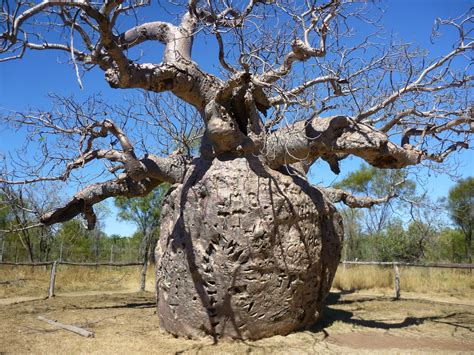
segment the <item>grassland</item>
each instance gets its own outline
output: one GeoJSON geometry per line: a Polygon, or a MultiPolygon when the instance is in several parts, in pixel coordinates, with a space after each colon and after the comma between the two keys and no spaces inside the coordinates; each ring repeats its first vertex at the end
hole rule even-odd
{"type": "MultiPolygon", "coordinates": [[[[125,267],[88,267],[60,265],[57,272],[56,283],[56,293],[86,292],[93,291],[137,291],[139,287],[139,267],[135,266],[125,267]]],[[[474,274],[471,270],[400,267],[401,287],[402,294],[407,292],[428,295],[432,294],[470,299],[474,299],[474,274]]],[[[341,265],[338,270],[333,285],[334,290],[349,292],[359,291],[374,292],[389,295],[393,293],[394,283],[394,272],[392,267],[349,265],[345,267],[341,265]]],[[[0,266],[0,298],[4,298],[16,296],[46,296],[48,288],[50,273],[50,267],[6,266],[0,266]]],[[[147,274],[146,290],[154,291],[154,269],[150,267],[147,274]]]]}
{"type": "MultiPolygon", "coordinates": [[[[474,299],[474,274],[472,270],[452,269],[445,269],[406,267],[400,267],[401,293],[406,292],[430,295],[432,294],[470,299],[474,299]]],[[[394,287],[394,271],[392,267],[365,265],[348,265],[344,267],[341,265],[338,270],[333,285],[334,289],[342,291],[377,291],[387,294],[393,293],[394,287]]]]}
{"type": "Polygon", "coordinates": [[[389,267],[365,266],[348,266],[339,268],[321,320],[311,329],[284,336],[277,336],[254,342],[221,342],[214,344],[211,339],[190,340],[173,337],[160,329],[155,312],[154,275],[152,268],[148,271],[147,292],[139,292],[139,267],[85,267],[60,265],[58,269],[56,284],[56,298],[45,299],[49,282],[50,268],[41,268],[0,266],[0,353],[95,353],[99,354],[144,353],[174,354],[178,353],[201,354],[303,354],[326,353],[394,354],[405,353],[427,354],[438,353],[474,353],[474,342],[470,339],[474,328],[473,298],[474,281],[471,271],[440,269],[400,268],[402,291],[402,300],[393,301],[393,269],[389,267]],[[36,318],[40,315],[69,324],[73,324],[95,332],[95,339],[84,338],[62,330],[55,329],[36,318]]]}
{"type": "MultiPolygon", "coordinates": [[[[106,291],[138,291],[139,287],[139,278],[140,268],[136,266],[124,267],[110,267],[106,266],[94,267],[59,265],[57,270],[55,288],[55,294],[61,294],[75,292],[106,291]]],[[[16,296],[26,296],[39,297],[47,295],[47,291],[49,286],[50,272],[50,267],[8,266],[0,265],[0,298],[4,298],[16,296]]],[[[154,291],[154,271],[152,266],[147,272],[146,290],[150,291],[154,291]]]]}

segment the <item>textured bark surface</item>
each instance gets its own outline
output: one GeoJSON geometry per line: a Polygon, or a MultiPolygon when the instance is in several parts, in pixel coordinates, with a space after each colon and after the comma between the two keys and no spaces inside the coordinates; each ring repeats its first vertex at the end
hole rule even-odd
{"type": "Polygon", "coordinates": [[[313,324],[319,317],[322,304],[328,292],[339,261],[342,233],[341,219],[333,207],[318,190],[296,175],[291,176],[266,168],[255,156],[225,160],[201,161],[188,173],[184,183],[173,190],[166,198],[163,206],[160,239],[156,252],[157,260],[157,280],[158,314],[161,324],[167,331],[180,336],[198,337],[209,334],[217,338],[255,339],[290,332],[313,324]]]}

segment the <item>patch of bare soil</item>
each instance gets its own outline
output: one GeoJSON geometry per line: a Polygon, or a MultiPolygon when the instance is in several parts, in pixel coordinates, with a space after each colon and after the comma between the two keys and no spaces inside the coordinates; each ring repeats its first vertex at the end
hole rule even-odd
{"type": "Polygon", "coordinates": [[[474,353],[474,309],[469,305],[413,299],[394,301],[386,297],[366,295],[334,293],[330,295],[323,319],[312,329],[294,333],[284,337],[278,336],[254,342],[221,342],[213,344],[212,339],[192,340],[175,338],[160,330],[155,311],[155,296],[151,293],[86,294],[71,296],[58,296],[50,300],[40,299],[11,304],[0,303],[0,353],[60,353],[75,354],[80,353],[121,354],[128,353],[187,354],[242,354],[246,353],[271,354],[356,353],[454,353],[474,353]],[[39,315],[68,324],[72,324],[95,332],[95,338],[84,338],[73,333],[57,329],[37,319],[39,315]]]}

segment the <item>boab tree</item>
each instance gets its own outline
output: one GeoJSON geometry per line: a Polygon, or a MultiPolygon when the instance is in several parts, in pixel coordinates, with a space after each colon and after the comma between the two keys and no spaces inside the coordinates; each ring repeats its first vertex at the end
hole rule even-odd
{"type": "MultiPolygon", "coordinates": [[[[149,22],[140,20],[148,1],[122,1],[54,0],[37,3],[2,0],[1,35],[3,60],[20,58],[30,51],[59,50],[68,55],[80,81],[81,70],[101,69],[110,88],[136,88],[155,93],[168,92],[195,109],[204,125],[200,150],[196,157],[180,147],[168,157],[147,152],[141,158],[124,121],[121,125],[93,110],[69,102],[68,109],[49,112],[6,115],[9,122],[30,126],[35,133],[69,136],[80,156],[65,155],[51,157],[55,170],[63,168],[57,176],[31,176],[20,182],[11,171],[5,172],[4,183],[31,183],[47,180],[68,180],[77,170],[98,160],[108,162],[111,179],[94,183],[80,190],[67,204],[41,216],[40,223],[46,225],[62,222],[83,214],[91,229],[96,222],[93,205],[112,196],[144,196],[164,182],[174,184],[163,204],[160,241],[156,251],[158,315],[163,327],[176,335],[253,338],[282,334],[311,325],[318,318],[339,261],[342,233],[341,221],[332,203],[341,201],[353,207],[370,206],[393,196],[389,192],[385,199],[358,198],[345,191],[313,186],[307,180],[308,169],[318,158],[328,162],[333,172],[339,172],[339,161],[353,155],[376,167],[397,169],[429,162],[442,163],[449,154],[467,146],[473,123],[467,94],[473,78],[467,73],[470,51],[473,47],[468,26],[472,24],[471,16],[436,23],[454,29],[459,36],[450,52],[431,60],[425,51],[394,41],[388,45],[380,44],[374,6],[341,0],[320,1],[251,0],[247,2],[191,0],[182,4],[179,16],[170,16],[179,4],[155,5],[147,15],[149,22]],[[206,36],[215,39],[215,57],[220,69],[211,74],[192,58],[193,41],[206,36]],[[152,40],[164,45],[159,57],[138,58],[136,48],[152,40]],[[357,43],[354,28],[360,26],[364,35],[357,43]],[[114,140],[110,147],[98,144],[108,136],[114,140]]],[[[167,116],[162,122],[175,123],[167,116]]]]}

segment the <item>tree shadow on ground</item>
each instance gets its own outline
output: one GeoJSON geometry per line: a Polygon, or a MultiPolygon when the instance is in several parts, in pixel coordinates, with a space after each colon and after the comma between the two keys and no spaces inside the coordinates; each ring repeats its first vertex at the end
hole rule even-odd
{"type": "Polygon", "coordinates": [[[83,307],[79,307],[79,309],[85,309],[89,310],[96,309],[106,309],[127,308],[137,309],[146,308],[156,308],[156,302],[131,302],[129,303],[113,305],[101,306],[83,307]]]}
{"type": "Polygon", "coordinates": [[[387,322],[379,320],[364,319],[359,316],[355,316],[354,312],[339,309],[331,306],[335,305],[348,304],[358,302],[365,302],[377,300],[377,297],[367,297],[355,300],[339,300],[342,295],[352,293],[350,292],[343,292],[341,293],[330,293],[327,299],[322,316],[316,324],[308,330],[315,333],[320,332],[327,333],[325,329],[329,327],[336,322],[340,322],[354,326],[358,326],[368,328],[389,330],[392,329],[401,329],[412,326],[419,325],[429,321],[430,322],[441,323],[469,330],[470,332],[474,332],[474,326],[464,324],[460,318],[467,316],[466,313],[457,312],[432,316],[418,317],[407,317],[399,322],[387,322]]]}

